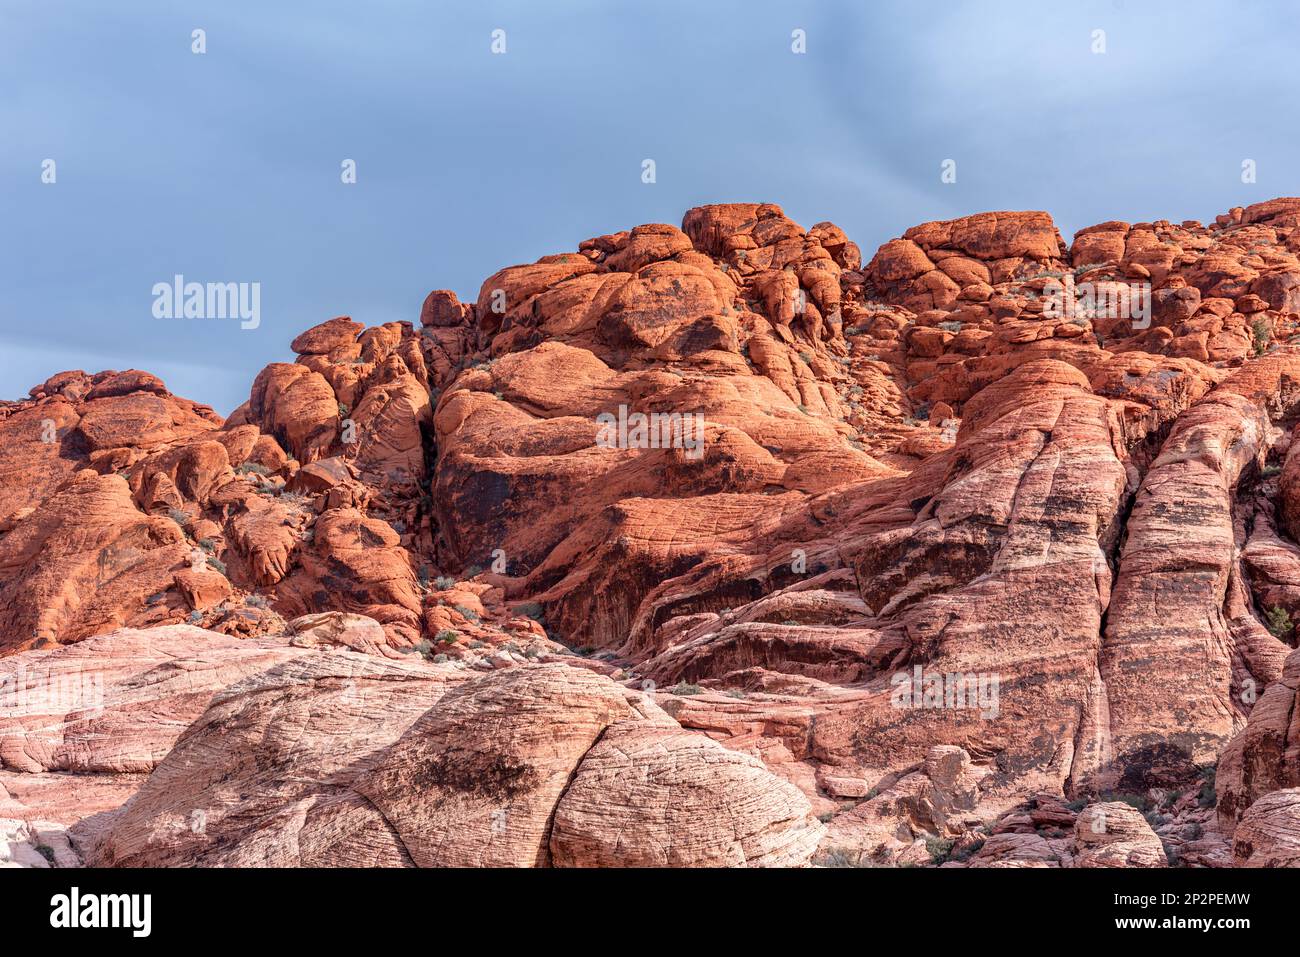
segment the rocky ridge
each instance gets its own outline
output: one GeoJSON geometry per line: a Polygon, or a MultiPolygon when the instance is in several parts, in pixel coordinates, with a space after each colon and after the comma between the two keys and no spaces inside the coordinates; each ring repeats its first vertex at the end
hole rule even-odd
{"type": "Polygon", "coordinates": [[[1046,212],[993,212],[914,227],[864,261],[858,247],[830,222],[804,229],[769,203],[691,209],[680,226],[642,225],[489,276],[473,304],[435,290],[414,324],[327,320],[293,340],[297,361],[268,365],[229,419],[174,395],[148,372],[59,373],[0,412],[0,672],[33,698],[0,710],[0,856],[130,864],[941,864],[945,866],[1275,866],[1296,863],[1300,828],[1294,619],[1300,614],[1300,463],[1291,439],[1300,408],[1300,199],[1272,199],[1202,223],[1100,223],[1064,242],[1046,212]],[[39,694],[63,668],[99,676],[102,715],[52,708],[39,694]],[[564,732],[540,741],[529,728],[537,717],[564,732]]]}

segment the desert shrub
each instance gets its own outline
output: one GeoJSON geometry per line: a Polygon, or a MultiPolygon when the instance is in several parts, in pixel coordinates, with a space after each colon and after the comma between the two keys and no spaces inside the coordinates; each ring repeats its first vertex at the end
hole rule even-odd
{"type": "Polygon", "coordinates": [[[1294,622],[1286,609],[1279,606],[1273,608],[1266,613],[1265,626],[1271,634],[1281,639],[1290,635],[1294,627],[1294,622]]]}
{"type": "Polygon", "coordinates": [[[828,868],[858,868],[875,866],[871,860],[863,851],[849,848],[831,848],[814,857],[812,863],[816,866],[828,868]]]}
{"type": "Polygon", "coordinates": [[[930,856],[932,863],[939,864],[947,859],[955,844],[955,840],[950,838],[936,838],[926,838],[926,849],[930,856]]]}
{"type": "Polygon", "coordinates": [[[269,469],[255,462],[247,461],[240,465],[235,469],[236,473],[242,475],[255,474],[261,476],[268,476],[271,474],[269,469]]]}
{"type": "Polygon", "coordinates": [[[532,619],[540,623],[544,615],[544,611],[542,605],[537,602],[526,602],[519,605],[515,608],[516,613],[532,619]]]}
{"type": "Polygon", "coordinates": [[[1268,347],[1271,337],[1271,333],[1268,322],[1262,318],[1254,320],[1252,324],[1252,343],[1254,355],[1259,356],[1264,354],[1268,347]]]}
{"type": "Polygon", "coordinates": [[[687,696],[703,694],[705,690],[697,684],[689,683],[683,681],[669,689],[670,693],[680,696],[687,696]]]}
{"type": "Polygon", "coordinates": [[[1118,802],[1127,804],[1137,810],[1144,815],[1151,807],[1151,802],[1145,795],[1117,792],[1108,792],[1101,795],[1101,800],[1108,802],[1118,802]]]}
{"type": "Polygon", "coordinates": [[[447,644],[453,644],[457,642],[460,637],[459,632],[453,629],[442,629],[435,635],[435,639],[438,643],[447,644]]]}
{"type": "Polygon", "coordinates": [[[1216,800],[1216,792],[1215,788],[1216,768],[1212,766],[1201,770],[1202,785],[1198,797],[1198,806],[1202,808],[1214,807],[1216,800]]]}
{"type": "Polygon", "coordinates": [[[228,577],[228,572],[225,563],[213,556],[209,555],[206,559],[207,565],[222,575],[228,577]]]}

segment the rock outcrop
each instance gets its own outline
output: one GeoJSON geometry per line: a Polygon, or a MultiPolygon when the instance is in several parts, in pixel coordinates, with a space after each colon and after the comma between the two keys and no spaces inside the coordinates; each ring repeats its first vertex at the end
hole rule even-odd
{"type": "Polygon", "coordinates": [[[915,226],[868,257],[832,222],[803,228],[774,204],[721,204],[600,237],[488,276],[471,303],[435,289],[412,324],[326,320],[293,339],[294,360],[267,365],[229,419],[181,398],[148,372],[60,373],[0,409],[0,680],[27,689],[32,671],[99,673],[103,713],[60,705],[0,713],[0,814],[12,849],[66,825],[78,852],[105,863],[657,866],[866,862],[988,866],[1204,866],[1293,863],[1300,580],[1300,199],[1278,198],[1201,222],[1099,223],[1064,241],[1047,212],[991,212],[915,226]],[[102,782],[85,820],[67,816],[70,771],[102,782]]]}

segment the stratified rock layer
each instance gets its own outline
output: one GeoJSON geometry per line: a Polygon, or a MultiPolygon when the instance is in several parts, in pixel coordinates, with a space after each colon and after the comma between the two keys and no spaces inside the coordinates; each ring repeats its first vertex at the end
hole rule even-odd
{"type": "MultiPolygon", "coordinates": [[[[832,222],[800,227],[775,204],[721,204],[607,235],[488,276],[472,303],[437,289],[421,305],[419,325],[328,319],[294,339],[295,361],[269,364],[229,419],[173,395],[148,372],[60,373],[0,411],[0,666],[104,660],[111,709],[93,721],[68,710],[0,719],[4,774],[151,775],[109,830],[79,840],[114,863],[784,864],[851,860],[981,866],[1148,866],[1289,860],[1286,793],[1297,786],[1295,623],[1300,615],[1300,348],[1300,199],[1280,198],[1200,222],[1099,223],[1064,241],[1046,212],[991,212],[915,226],[868,257],[832,222]],[[227,733],[277,749],[280,716],[293,713],[313,743],[284,758],[297,771],[265,775],[225,743],[227,733]],[[149,729],[129,704],[141,684],[194,681],[172,727],[149,729]],[[153,678],[156,661],[95,636],[162,626],[178,670],[153,678]],[[359,727],[355,754],[329,743],[347,720],[359,727]],[[182,822],[196,802],[211,809],[202,834],[182,822]],[[1095,838],[1093,815],[1125,825],[1095,838]],[[1129,805],[1151,807],[1149,828],[1129,805]]],[[[45,818],[18,799],[11,820],[62,825],[66,801],[45,818]]]]}

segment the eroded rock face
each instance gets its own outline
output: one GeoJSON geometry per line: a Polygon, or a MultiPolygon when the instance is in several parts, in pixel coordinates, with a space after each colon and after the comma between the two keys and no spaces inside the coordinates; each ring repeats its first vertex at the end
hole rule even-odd
{"type": "Polygon", "coordinates": [[[1235,832],[1233,843],[1234,862],[1237,866],[1252,867],[1300,867],[1300,789],[1291,788],[1271,792],[1250,807],[1243,817],[1235,832]]]}
{"type": "MultiPolygon", "coordinates": [[[[1099,223],[1064,241],[1046,212],[993,212],[915,226],[868,257],[832,222],[803,228],[773,204],[723,204],[688,210],[680,226],[646,223],[492,274],[471,303],[438,289],[421,304],[418,325],[329,319],[294,339],[295,362],[268,365],[228,420],[173,395],[148,372],[62,373],[0,409],[0,657],[87,648],[112,629],[193,624],[286,658],[271,668],[303,669],[292,688],[202,689],[203,717],[172,750],[102,769],[153,775],[100,853],[106,861],[467,864],[789,864],[822,857],[971,866],[1214,866],[1230,859],[1228,837],[1265,797],[1294,787],[1295,623],[1300,616],[1300,458],[1292,434],[1300,412],[1300,199],[1280,198],[1200,222],[1099,223]],[[368,664],[359,685],[375,702],[400,692],[391,721],[366,724],[356,756],[322,751],[297,779],[247,780],[248,814],[181,770],[208,760],[234,778],[253,773],[216,747],[217,728],[236,728],[252,742],[286,709],[355,709],[335,668],[351,654],[368,664]],[[1079,807],[1110,808],[1116,795],[1162,809],[1153,827],[1098,841],[1078,831],[1079,807]],[[499,761],[497,795],[462,788],[464,748],[499,761]],[[182,832],[183,802],[211,802],[217,845],[182,832]],[[531,713],[561,729],[544,747],[522,716],[531,713]],[[474,742],[475,727],[498,729],[495,751],[474,742]],[[799,801],[829,822],[824,838],[799,801]]],[[[19,752],[38,774],[56,773],[78,750],[34,737],[19,752]]]]}
{"type": "Polygon", "coordinates": [[[302,653],[268,638],[242,640],[188,626],[169,626],[155,629],[126,629],[49,651],[31,651],[0,658],[0,768],[24,772],[146,773],[168,754],[179,735],[205,709],[212,694],[243,677],[302,653]]]}
{"type": "Polygon", "coordinates": [[[515,668],[472,679],[452,668],[383,661],[346,652],[299,657],[221,692],[87,852],[90,864],[123,866],[212,865],[242,866],[576,866],[637,864],[795,866],[811,858],[822,832],[804,797],[751,758],[728,751],[701,734],[685,732],[647,699],[585,669],[558,663],[515,668]]]}

